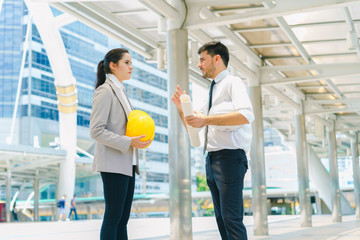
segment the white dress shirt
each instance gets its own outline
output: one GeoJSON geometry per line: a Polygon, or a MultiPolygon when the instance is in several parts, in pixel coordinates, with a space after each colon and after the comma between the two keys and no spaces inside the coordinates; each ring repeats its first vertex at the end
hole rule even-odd
{"type": "Polygon", "coordinates": [[[249,124],[238,125],[234,126],[222,126],[208,125],[208,134],[207,151],[211,152],[224,149],[242,149],[247,153],[249,152],[252,136],[251,122],[254,120],[254,116],[251,103],[245,86],[240,78],[230,75],[229,70],[224,70],[216,76],[214,80],[216,84],[213,86],[212,102],[212,106],[208,114],[209,97],[204,103],[199,111],[206,115],[216,115],[228,113],[235,111],[237,111],[243,115],[249,122],[249,124]]]}
{"type": "MultiPolygon", "coordinates": [[[[131,105],[127,97],[125,92],[125,88],[121,82],[112,74],[107,74],[107,78],[108,78],[118,87],[120,91],[119,91],[121,95],[126,101],[125,101],[127,105],[122,107],[126,107],[131,113],[132,109],[131,105]]],[[[135,152],[134,150],[133,161],[133,165],[136,165],[136,161],[135,152]]]]}

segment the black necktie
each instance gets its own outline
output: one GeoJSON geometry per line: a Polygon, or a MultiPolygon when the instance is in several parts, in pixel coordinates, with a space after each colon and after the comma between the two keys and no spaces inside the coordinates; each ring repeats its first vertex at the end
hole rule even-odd
{"type": "MultiPolygon", "coordinates": [[[[207,115],[209,115],[209,114],[212,104],[213,86],[214,88],[215,83],[214,79],[211,83],[209,93],[209,104],[208,111],[207,115]]],[[[207,146],[208,138],[207,136],[208,132],[208,124],[205,128],[205,139],[204,143],[203,152],[205,154],[207,146]]]]}
{"type": "Polygon", "coordinates": [[[215,83],[214,79],[211,83],[209,93],[209,101],[208,114],[210,110],[210,109],[212,105],[212,98],[213,92],[213,88],[215,84],[215,83]]]}

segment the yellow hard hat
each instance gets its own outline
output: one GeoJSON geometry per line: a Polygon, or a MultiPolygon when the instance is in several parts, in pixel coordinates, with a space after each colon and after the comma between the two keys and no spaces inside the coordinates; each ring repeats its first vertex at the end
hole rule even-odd
{"type": "MultiPolygon", "coordinates": [[[[155,124],[153,120],[146,112],[139,110],[133,110],[129,115],[128,119],[126,132],[126,136],[135,137],[143,135],[145,135],[145,137],[139,140],[144,141],[153,140],[155,136],[155,124]]],[[[150,146],[151,142],[149,145],[144,148],[150,146]]]]}

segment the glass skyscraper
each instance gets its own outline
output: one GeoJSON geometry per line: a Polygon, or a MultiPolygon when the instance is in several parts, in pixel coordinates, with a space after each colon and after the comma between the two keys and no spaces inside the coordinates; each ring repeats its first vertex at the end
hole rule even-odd
{"type": "MultiPolygon", "coordinates": [[[[54,78],[49,61],[36,25],[32,24],[30,28],[27,28],[29,14],[25,4],[20,0],[5,0],[0,16],[0,115],[0,143],[5,143],[14,109],[16,92],[19,81],[20,70],[23,72],[19,107],[15,124],[16,128],[13,142],[17,144],[34,145],[38,144],[42,147],[48,147],[54,143],[59,133],[58,126],[59,116],[57,108],[57,99],[54,78]],[[21,65],[22,47],[25,40],[27,29],[30,29],[29,49],[24,49],[27,53],[23,69],[21,65]]],[[[135,52],[130,51],[134,68],[131,80],[123,82],[134,109],[144,110],[155,120],[156,132],[154,141],[150,147],[139,152],[142,175],[136,182],[136,193],[168,193],[169,186],[168,155],[168,107],[167,76],[166,72],[158,70],[155,65],[146,62],[144,58],[135,52]]],[[[124,47],[112,39],[79,22],[73,22],[61,28],[60,32],[69,58],[73,75],[76,79],[76,83],[78,99],[77,124],[77,146],[93,154],[95,142],[89,136],[89,124],[97,64],[103,58],[107,51],[113,48],[124,47]]],[[[79,196],[102,196],[102,189],[100,177],[96,175],[91,177],[77,176],[75,192],[79,196]]],[[[42,198],[52,198],[55,187],[51,187],[41,194],[42,198]]],[[[195,189],[195,174],[193,170],[192,188],[195,189]]],[[[53,9],[54,17],[63,13],[53,9]]]]}
{"type": "Polygon", "coordinates": [[[23,3],[20,1],[4,1],[0,16],[0,118],[10,118],[13,112],[20,66],[21,58],[21,49],[23,38],[22,18],[23,14],[23,3]]]}

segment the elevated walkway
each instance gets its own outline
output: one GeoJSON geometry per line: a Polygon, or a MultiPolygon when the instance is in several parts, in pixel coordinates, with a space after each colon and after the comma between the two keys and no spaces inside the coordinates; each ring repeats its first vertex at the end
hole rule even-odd
{"type": "MultiPolygon", "coordinates": [[[[351,240],[360,239],[360,219],[356,219],[354,215],[343,217],[343,222],[339,223],[332,223],[331,215],[313,216],[313,228],[303,228],[299,227],[299,216],[289,215],[272,215],[268,217],[269,223],[269,236],[253,236],[253,218],[246,216],[244,220],[248,230],[249,240],[267,239],[276,240],[351,240]]],[[[102,220],[88,220],[84,221],[54,222],[0,223],[0,239],[3,240],[89,240],[98,240],[102,220]]],[[[140,240],[169,240],[170,218],[139,218],[130,220],[128,229],[129,231],[129,239],[140,240]]],[[[200,218],[193,218],[193,240],[220,240],[214,217],[202,217],[200,218]]]]}

